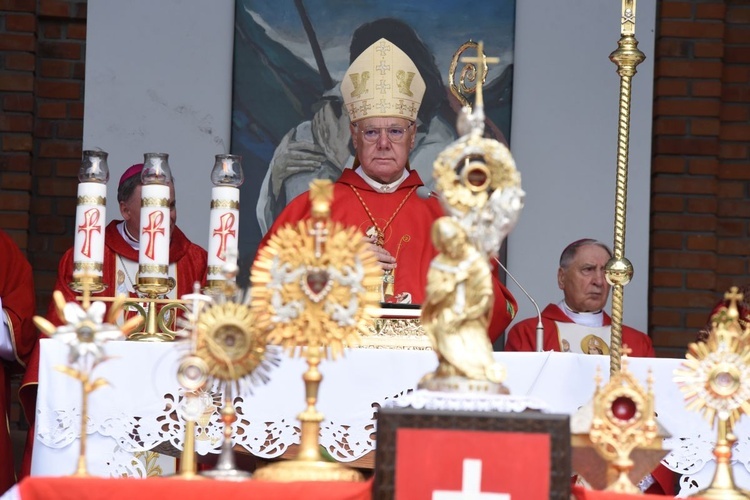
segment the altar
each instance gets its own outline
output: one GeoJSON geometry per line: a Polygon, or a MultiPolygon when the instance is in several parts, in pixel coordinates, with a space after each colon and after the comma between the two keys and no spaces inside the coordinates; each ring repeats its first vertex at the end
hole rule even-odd
{"type": "MultiPolygon", "coordinates": [[[[107,379],[110,385],[90,395],[87,452],[90,473],[105,477],[146,477],[168,472],[170,463],[156,460],[151,449],[182,448],[184,429],[180,420],[174,417],[181,393],[175,372],[184,348],[178,343],[109,342],[106,353],[112,358],[96,369],[94,377],[107,379]]],[[[371,453],[375,447],[375,417],[378,407],[404,396],[415,388],[420,378],[438,363],[432,351],[353,348],[340,361],[324,361],[319,367],[324,378],[320,388],[318,408],[326,416],[321,425],[320,443],[338,462],[351,463],[371,453]]],[[[61,476],[73,473],[79,451],[80,383],[53,368],[66,363],[68,347],[52,339],[41,340],[40,378],[32,470],[33,476],[61,476]]],[[[709,485],[715,466],[712,450],[715,433],[699,414],[685,410],[682,394],[673,381],[673,373],[683,360],[630,358],[627,365],[644,386],[649,370],[653,371],[656,413],[659,421],[673,436],[665,440],[664,447],[672,450],[663,463],[683,476],[682,496],[709,485]]],[[[260,458],[279,458],[299,443],[300,432],[296,416],[303,408],[304,390],[302,379],[305,361],[282,356],[281,363],[270,372],[270,382],[254,387],[254,393],[236,402],[239,418],[233,444],[260,458]]],[[[507,385],[513,395],[536,397],[546,402],[551,413],[573,414],[593,396],[596,367],[600,367],[604,378],[609,371],[609,357],[555,353],[497,353],[494,357],[508,368],[507,385]]],[[[736,429],[738,439],[733,455],[735,480],[740,487],[750,488],[750,427],[742,419],[736,429]]],[[[218,412],[213,412],[198,423],[196,450],[201,455],[218,452],[222,442],[218,412]]]]}

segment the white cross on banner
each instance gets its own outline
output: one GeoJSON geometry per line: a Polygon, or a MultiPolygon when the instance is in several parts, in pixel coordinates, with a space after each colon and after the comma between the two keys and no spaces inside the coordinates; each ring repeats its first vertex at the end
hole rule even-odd
{"type": "Polygon", "coordinates": [[[506,493],[485,493],[481,492],[481,479],[482,461],[477,459],[463,459],[463,466],[462,487],[461,491],[435,490],[432,494],[432,500],[511,500],[511,495],[506,493]]]}

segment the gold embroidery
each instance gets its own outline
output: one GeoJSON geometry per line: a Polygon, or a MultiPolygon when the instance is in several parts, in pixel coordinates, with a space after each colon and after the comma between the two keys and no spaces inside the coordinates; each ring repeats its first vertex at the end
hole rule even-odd
{"type": "Polygon", "coordinates": [[[397,85],[399,90],[401,93],[411,97],[413,94],[410,88],[415,75],[415,72],[407,72],[403,70],[398,70],[396,74],[397,85]]]}
{"type": "Polygon", "coordinates": [[[368,80],[369,82],[370,73],[369,71],[365,71],[361,73],[361,79],[360,77],[360,73],[354,73],[350,74],[350,78],[354,87],[354,88],[350,94],[353,98],[359,97],[364,94],[368,92],[367,85],[368,80]]]}

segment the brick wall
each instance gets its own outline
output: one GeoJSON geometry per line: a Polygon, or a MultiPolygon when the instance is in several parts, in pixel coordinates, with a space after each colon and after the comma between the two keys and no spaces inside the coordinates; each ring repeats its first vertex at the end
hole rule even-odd
{"type": "MultiPolygon", "coordinates": [[[[82,138],[86,23],[86,2],[57,0],[0,0],[0,178],[0,227],[12,235],[26,253],[34,269],[38,313],[45,313],[53,285],[60,256],[72,243],[78,168],[80,164],[82,138]]],[[[11,408],[11,429],[16,430],[24,426],[19,406],[15,398],[18,379],[13,379],[14,401],[11,408]]]]}
{"type": "Polygon", "coordinates": [[[750,283],[750,238],[748,220],[750,213],[750,100],[750,4],[742,0],[710,1],[685,1],[663,0],[659,4],[656,49],[653,159],[652,170],[651,256],[649,310],[649,329],[658,352],[663,356],[683,356],[686,343],[694,340],[695,332],[705,324],[709,311],[730,285],[750,283]]]}

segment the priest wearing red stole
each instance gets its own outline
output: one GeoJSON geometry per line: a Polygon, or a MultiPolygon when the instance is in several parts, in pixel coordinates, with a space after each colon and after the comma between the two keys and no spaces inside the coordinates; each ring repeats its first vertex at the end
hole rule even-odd
{"type": "MultiPolygon", "coordinates": [[[[113,297],[120,294],[138,298],[136,291],[139,251],[141,196],[141,172],[144,164],[136,164],[127,169],[120,178],[118,189],[118,203],[123,220],[112,220],[105,229],[105,241],[102,282],[107,286],[100,296],[113,297]]],[[[175,185],[170,184],[170,217],[169,276],[175,279],[176,285],[165,297],[175,299],[192,292],[195,281],[205,286],[207,267],[207,251],[191,242],[176,225],[175,185]]],[[[26,476],[30,471],[30,458],[34,435],[34,423],[38,376],[39,353],[37,344],[20,390],[21,403],[31,426],[26,446],[21,474],[26,476]]],[[[66,301],[73,301],[78,294],[70,289],[69,285],[73,280],[73,247],[63,255],[60,261],[55,289],[61,291],[66,301]]],[[[54,302],[50,301],[46,318],[57,326],[62,322],[57,314],[54,302]]]]}
{"type": "Polygon", "coordinates": [[[0,414],[3,422],[0,428],[0,496],[15,483],[14,461],[9,431],[10,387],[10,378],[13,373],[20,373],[28,362],[37,338],[37,334],[32,321],[35,310],[35,297],[32,268],[20,249],[8,234],[0,229],[0,358],[2,365],[0,372],[0,414]]]}
{"type": "MultiPolygon", "coordinates": [[[[332,219],[358,228],[369,240],[383,270],[383,298],[385,302],[421,304],[424,298],[429,264],[437,253],[430,239],[430,230],[433,222],[444,214],[437,200],[432,197],[422,200],[415,191],[424,184],[416,171],[409,167],[409,155],[415,143],[417,114],[425,91],[425,83],[413,61],[398,47],[384,37],[369,47],[353,61],[343,78],[341,89],[344,105],[350,119],[350,129],[355,155],[353,167],[345,170],[335,184],[331,212],[332,219]]],[[[509,291],[496,278],[494,282],[495,300],[490,328],[492,341],[500,335],[513,318],[517,305],[509,291]]],[[[284,224],[308,218],[311,206],[308,193],[304,193],[292,201],[277,218],[262,242],[261,247],[284,224]]]]}
{"type": "MultiPolygon", "coordinates": [[[[564,299],[557,304],[549,304],[542,312],[542,324],[544,329],[543,346],[544,351],[558,351],[585,354],[609,354],[611,323],[611,317],[603,310],[609,295],[610,287],[605,278],[605,267],[612,255],[608,245],[593,239],[582,239],[569,244],[561,254],[558,272],[558,287],[563,291],[564,299]]],[[[536,351],[536,327],[539,319],[535,316],[521,321],[512,327],[507,336],[506,351],[536,351]]],[[[674,474],[668,469],[661,465],[641,483],[642,489],[651,494],[674,495],[674,474]]],[[[654,357],[654,351],[651,340],[647,335],[635,329],[622,325],[622,343],[631,349],[631,356],[654,357]]]]}

